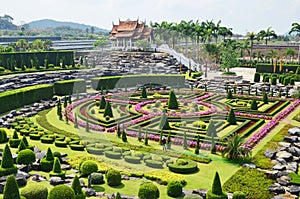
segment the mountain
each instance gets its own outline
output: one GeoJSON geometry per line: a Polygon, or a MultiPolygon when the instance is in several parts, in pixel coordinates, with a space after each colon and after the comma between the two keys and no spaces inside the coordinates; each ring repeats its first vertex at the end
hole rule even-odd
{"type": "Polygon", "coordinates": [[[30,28],[54,28],[64,26],[68,26],[75,29],[80,29],[85,31],[88,28],[90,31],[91,27],[94,27],[94,31],[97,32],[102,32],[106,33],[109,32],[108,30],[104,29],[94,26],[83,24],[72,22],[64,22],[48,19],[41,19],[43,20],[39,20],[33,21],[29,23],[28,24],[30,28]]]}

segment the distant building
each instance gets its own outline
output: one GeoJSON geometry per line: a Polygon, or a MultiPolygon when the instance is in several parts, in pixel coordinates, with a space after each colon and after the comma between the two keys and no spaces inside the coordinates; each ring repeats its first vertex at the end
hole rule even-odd
{"type": "Polygon", "coordinates": [[[135,46],[135,42],[139,40],[147,40],[152,43],[153,39],[153,29],[145,26],[145,22],[139,22],[138,20],[134,21],[126,20],[128,21],[120,21],[119,19],[119,24],[117,25],[114,24],[110,33],[110,37],[109,37],[112,42],[112,47],[115,48],[131,48],[135,46]]]}

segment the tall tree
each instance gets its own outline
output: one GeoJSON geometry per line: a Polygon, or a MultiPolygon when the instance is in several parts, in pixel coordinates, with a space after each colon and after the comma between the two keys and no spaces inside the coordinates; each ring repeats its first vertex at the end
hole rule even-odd
{"type": "Polygon", "coordinates": [[[253,46],[254,40],[258,39],[257,38],[257,35],[253,32],[249,32],[251,33],[247,34],[247,38],[250,42],[250,64],[252,67],[252,62],[253,50],[253,46]]]}
{"type": "Polygon", "coordinates": [[[193,22],[192,20],[188,21],[186,21],[182,20],[178,25],[178,29],[180,33],[181,33],[185,40],[185,54],[187,58],[188,56],[188,43],[189,39],[192,35],[193,31],[192,33],[192,22],[193,22]]]}
{"type": "Polygon", "coordinates": [[[275,38],[276,40],[277,36],[277,35],[274,30],[271,29],[271,27],[269,27],[265,30],[261,30],[258,34],[258,37],[263,40],[265,41],[265,56],[267,53],[268,41],[269,41],[273,38],[275,38]]]}
{"type": "MultiPolygon", "coordinates": [[[[292,27],[290,31],[289,30],[289,34],[296,33],[297,35],[300,34],[300,24],[298,23],[292,23],[292,27]]],[[[299,44],[298,59],[298,63],[300,63],[300,46],[299,44]]]]}

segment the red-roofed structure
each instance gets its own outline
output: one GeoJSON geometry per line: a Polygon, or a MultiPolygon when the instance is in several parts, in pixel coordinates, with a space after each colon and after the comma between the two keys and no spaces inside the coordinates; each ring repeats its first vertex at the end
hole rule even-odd
{"type": "Polygon", "coordinates": [[[149,27],[146,27],[144,22],[141,22],[141,23],[137,20],[133,21],[129,20],[125,21],[120,21],[119,19],[119,24],[117,25],[114,24],[110,33],[110,37],[109,37],[112,42],[112,47],[115,48],[125,48],[129,47],[130,48],[134,47],[135,42],[139,40],[147,40],[151,42],[152,44],[153,38],[153,29],[149,27]]]}

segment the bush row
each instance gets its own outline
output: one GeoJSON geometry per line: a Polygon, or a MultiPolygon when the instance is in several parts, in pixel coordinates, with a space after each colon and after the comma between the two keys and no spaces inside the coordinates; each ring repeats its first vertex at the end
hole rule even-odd
{"type": "Polygon", "coordinates": [[[86,91],[86,84],[85,80],[81,79],[72,79],[74,80],[70,80],[58,81],[54,83],[54,93],[57,95],[63,96],[66,95],[70,95],[76,93],[85,93],[86,91]]]}

